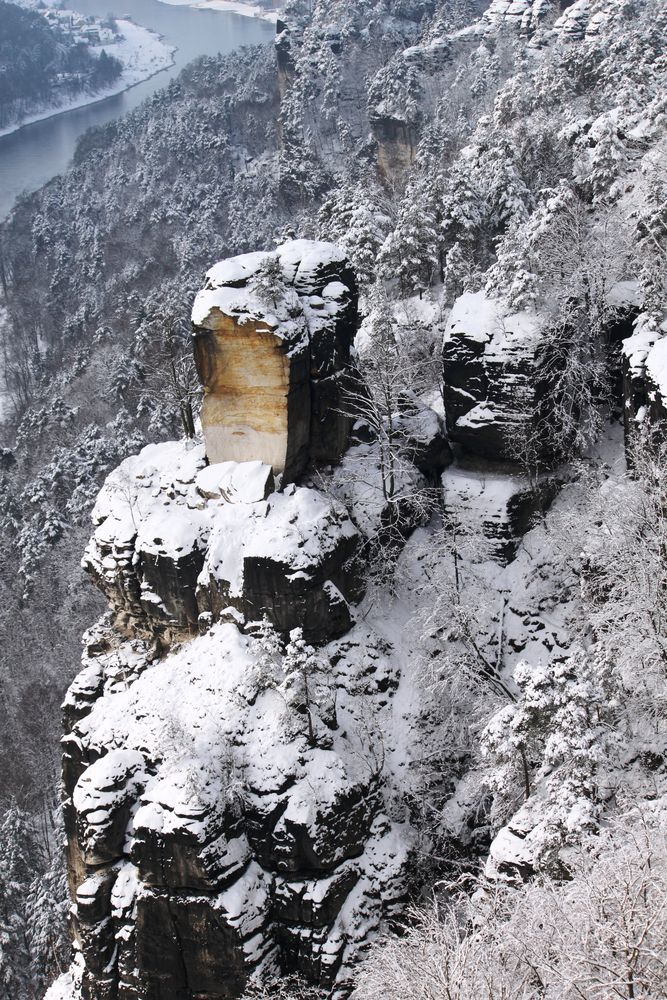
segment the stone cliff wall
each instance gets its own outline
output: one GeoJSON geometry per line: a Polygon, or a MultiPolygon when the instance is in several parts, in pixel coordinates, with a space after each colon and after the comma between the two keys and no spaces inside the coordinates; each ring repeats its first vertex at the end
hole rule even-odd
{"type": "Polygon", "coordinates": [[[90,635],[82,673],[67,697],[63,773],[70,876],[77,951],[75,977],[82,1000],[228,1000],[239,997],[252,976],[260,980],[293,969],[342,996],[347,990],[351,968],[366,940],[403,904],[410,829],[387,818],[371,748],[359,755],[359,697],[380,722],[388,710],[387,685],[396,685],[395,669],[375,647],[379,641],[367,633],[330,647],[322,654],[337,712],[331,716],[322,693],[312,695],[312,738],[306,716],[291,706],[278,659],[267,671],[263,645],[231,624],[215,624],[206,634],[161,659],[135,642],[123,642],[103,623],[90,635]],[[360,661],[354,652],[360,641],[367,655],[360,661]]]}
{"type": "Polygon", "coordinates": [[[455,303],[446,328],[443,347],[444,392],[448,434],[459,447],[460,461],[443,475],[444,507],[448,518],[461,534],[486,540],[487,553],[503,562],[513,559],[520,538],[549,505],[558,488],[557,480],[549,475],[527,478],[523,457],[531,453],[548,468],[556,458],[546,442],[535,437],[535,417],[549,391],[540,373],[539,354],[541,345],[540,324],[536,315],[525,312],[511,314],[501,303],[479,292],[462,294],[455,303]]]}
{"type": "Polygon", "coordinates": [[[195,357],[205,393],[202,416],[208,458],[212,462],[259,460],[267,464],[287,482],[295,480],[310,462],[337,462],[347,446],[351,421],[344,413],[344,386],[349,374],[350,349],[357,327],[357,293],[354,275],[343,253],[331,244],[304,240],[286,243],[273,254],[253,253],[223,261],[208,271],[206,285],[196,298],[193,314],[195,357]]]}
{"type": "MultiPolygon", "coordinates": [[[[406,766],[406,704],[394,704],[404,657],[354,609],[364,594],[363,537],[330,470],[329,492],[288,482],[306,467],[344,457],[351,421],[341,409],[356,321],[356,287],[344,256],[329,244],[288,243],[274,254],[245,255],[212,268],[194,309],[196,361],[206,389],[202,419],[206,444],[189,441],[149,445],[109,475],[93,510],[94,531],[82,563],[109,601],[108,613],[86,636],[82,668],[64,702],[63,793],[75,948],[73,1000],[236,1000],[249,985],[293,970],[342,998],[350,992],[353,969],[370,943],[405,904],[413,838],[408,807],[397,802],[383,771],[391,754],[399,769],[406,766]]],[[[406,424],[406,466],[416,481],[441,469],[450,457],[440,418],[417,400],[405,400],[400,418],[406,424]]],[[[384,501],[379,483],[369,503],[381,519],[384,501]]]]}
{"type": "Polygon", "coordinates": [[[110,603],[117,631],[126,636],[154,636],[166,645],[191,634],[226,610],[241,622],[266,618],[283,634],[302,626],[309,641],[320,644],[349,629],[351,621],[349,602],[357,600],[362,590],[360,568],[354,560],[360,537],[345,508],[312,489],[292,486],[274,493],[271,468],[258,462],[206,465],[203,447],[171,443],[150,446],[126,461],[108,478],[92,513],[96,527],[82,562],[110,603]]]}
{"type": "Polygon", "coordinates": [[[363,591],[356,558],[360,535],[342,505],[313,489],[292,485],[276,493],[271,467],[258,462],[206,464],[202,445],[175,442],[149,446],[110,475],[94,509],[95,530],[83,562],[109,600],[109,612],[86,637],[82,670],[70,689],[64,706],[63,789],[76,950],[75,979],[80,1000],[234,1000],[253,977],[261,981],[294,970],[343,997],[348,991],[352,969],[370,938],[403,906],[412,833],[408,825],[387,816],[376,733],[388,733],[399,672],[389,645],[366,627],[355,625],[353,605],[363,591]]]}

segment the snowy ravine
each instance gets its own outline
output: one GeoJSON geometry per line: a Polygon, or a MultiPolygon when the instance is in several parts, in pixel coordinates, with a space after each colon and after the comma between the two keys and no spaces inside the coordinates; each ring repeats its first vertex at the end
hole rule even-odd
{"type": "Polygon", "coordinates": [[[173,65],[175,48],[166,44],[156,33],[127,19],[117,19],[118,30],[123,37],[112,45],[90,46],[90,52],[98,56],[103,49],[123,63],[123,70],[119,78],[110,86],[93,92],[84,92],[71,99],[52,103],[32,112],[26,117],[0,131],[0,137],[10,134],[27,125],[106,99],[131,88],[173,65]]]}

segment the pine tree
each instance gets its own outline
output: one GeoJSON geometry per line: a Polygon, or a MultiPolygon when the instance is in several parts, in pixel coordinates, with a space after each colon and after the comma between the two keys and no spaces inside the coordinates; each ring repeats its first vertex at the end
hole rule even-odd
{"type": "Polygon", "coordinates": [[[535,665],[522,661],[514,670],[514,680],[520,692],[516,702],[501,709],[486,727],[482,737],[482,750],[494,765],[489,772],[489,782],[495,796],[494,807],[497,824],[506,821],[533,793],[540,782],[545,784],[547,802],[542,811],[541,838],[532,837],[542,863],[551,863],[562,845],[595,828],[600,808],[596,778],[599,765],[608,757],[613,744],[612,723],[617,702],[617,678],[613,665],[599,652],[586,653],[582,650],[565,660],[535,665]]]}
{"type": "Polygon", "coordinates": [[[328,741],[326,734],[322,731],[322,724],[329,729],[336,728],[335,690],[329,672],[329,666],[311,645],[305,641],[301,627],[291,630],[283,661],[284,680],[281,686],[288,707],[299,715],[305,715],[307,722],[307,738],[309,746],[314,747],[323,740],[328,741]]]}
{"type": "Polygon", "coordinates": [[[590,158],[580,178],[586,188],[590,189],[594,202],[614,201],[619,193],[617,183],[627,163],[627,152],[624,144],[619,135],[617,124],[611,115],[605,115],[595,123],[592,131],[594,135],[594,144],[590,152],[590,158]]]}
{"type": "Polygon", "coordinates": [[[26,904],[29,943],[31,959],[31,981],[42,993],[54,978],[65,970],[70,961],[71,947],[68,931],[68,918],[70,902],[61,841],[63,837],[62,820],[58,812],[59,821],[56,828],[55,847],[46,870],[34,878],[29,888],[26,904]]]}
{"type": "Polygon", "coordinates": [[[41,853],[27,814],[16,802],[11,802],[0,820],[0,1000],[19,1000],[33,995],[30,986],[30,957],[28,912],[27,903],[31,884],[41,862],[41,853]]]}
{"type": "Polygon", "coordinates": [[[250,678],[246,698],[252,704],[259,694],[268,689],[278,689],[284,677],[283,663],[284,644],[276,630],[266,617],[262,619],[248,624],[248,632],[251,636],[252,650],[255,656],[254,667],[250,678]]]}
{"type": "Polygon", "coordinates": [[[283,297],[285,290],[285,282],[279,258],[276,254],[268,254],[260,263],[252,279],[252,288],[261,301],[276,308],[279,300],[283,297]]]}
{"type": "Polygon", "coordinates": [[[427,197],[426,184],[417,183],[409,186],[401,206],[398,222],[380,250],[378,261],[379,270],[385,279],[399,278],[402,292],[421,291],[430,286],[439,258],[439,229],[433,201],[427,197]]]}
{"type": "Polygon", "coordinates": [[[335,242],[345,249],[362,286],[372,283],[376,277],[378,253],[390,230],[389,210],[383,193],[372,176],[365,173],[359,181],[345,183],[330,194],[323,204],[318,217],[319,234],[321,238],[335,242]]]}

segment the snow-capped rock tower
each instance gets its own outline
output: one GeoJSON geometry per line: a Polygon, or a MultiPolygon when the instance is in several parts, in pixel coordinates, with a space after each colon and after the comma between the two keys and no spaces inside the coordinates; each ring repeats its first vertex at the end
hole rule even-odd
{"type": "Polygon", "coordinates": [[[330,243],[301,240],[286,243],[273,252],[250,253],[222,261],[209,270],[205,285],[196,298],[192,316],[196,362],[205,392],[202,414],[207,456],[210,463],[260,461],[268,465],[287,482],[295,480],[310,462],[337,462],[347,445],[351,420],[344,414],[341,395],[357,324],[357,292],[354,274],[342,250],[330,243]]]}

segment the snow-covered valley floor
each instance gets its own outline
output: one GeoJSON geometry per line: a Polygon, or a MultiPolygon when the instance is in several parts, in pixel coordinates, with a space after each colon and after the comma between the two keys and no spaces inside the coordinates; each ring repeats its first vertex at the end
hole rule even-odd
{"type": "Polygon", "coordinates": [[[46,105],[0,131],[0,137],[10,134],[25,126],[105,99],[125,91],[173,65],[175,48],[166,44],[158,34],[127,19],[116,21],[123,38],[112,45],[91,47],[90,51],[98,55],[103,49],[121,61],[124,67],[121,76],[109,87],[93,92],[84,91],[75,97],[46,105]]]}

